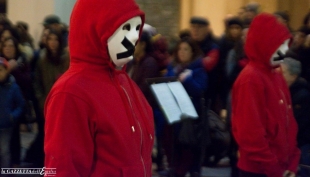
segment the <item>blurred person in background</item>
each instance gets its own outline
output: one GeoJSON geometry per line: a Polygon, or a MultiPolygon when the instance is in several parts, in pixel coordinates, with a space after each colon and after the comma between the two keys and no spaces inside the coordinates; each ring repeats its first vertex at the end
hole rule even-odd
{"type": "MultiPolygon", "coordinates": [[[[33,100],[32,93],[30,70],[29,65],[26,58],[24,53],[20,49],[20,45],[18,41],[13,37],[8,37],[3,39],[1,47],[1,56],[8,61],[8,70],[14,77],[17,83],[21,89],[24,99],[29,100],[33,100]]],[[[14,125],[12,132],[11,147],[11,159],[14,166],[17,167],[20,165],[21,154],[20,129],[20,124],[25,123],[26,117],[25,112],[23,111],[19,120],[14,125]]]]}
{"type": "MultiPolygon", "coordinates": [[[[283,63],[281,64],[282,70],[283,75],[286,82],[289,87],[292,101],[292,106],[295,118],[297,122],[298,126],[298,131],[297,138],[298,146],[301,151],[301,155],[300,164],[310,166],[310,116],[309,112],[310,108],[310,87],[309,83],[300,76],[301,72],[301,63],[295,59],[289,58],[285,58],[283,63]]],[[[302,177],[309,177],[310,173],[309,169],[307,169],[301,165],[300,170],[298,175],[302,177]]]]}
{"type": "Polygon", "coordinates": [[[31,66],[32,78],[36,77],[35,76],[35,69],[39,59],[41,55],[44,55],[46,51],[46,42],[48,34],[49,34],[51,29],[49,28],[44,28],[42,31],[42,33],[39,40],[38,44],[39,48],[38,49],[34,51],[34,55],[33,60],[31,63],[31,66]]]}
{"type": "Polygon", "coordinates": [[[46,42],[45,47],[42,51],[36,65],[34,77],[34,90],[36,98],[38,102],[39,110],[39,114],[37,119],[38,127],[38,132],[37,136],[35,140],[32,144],[27,153],[27,157],[26,158],[28,162],[32,162],[38,167],[44,165],[44,153],[43,149],[44,137],[44,118],[43,114],[44,104],[47,96],[51,89],[54,84],[69,67],[69,56],[68,52],[64,49],[63,44],[62,35],[55,31],[51,29],[46,37],[46,42]]]}
{"type": "Polygon", "coordinates": [[[248,62],[247,56],[246,55],[244,49],[245,42],[248,30],[248,28],[244,28],[242,31],[242,35],[240,39],[241,40],[236,41],[236,42],[233,48],[229,51],[226,59],[225,64],[224,72],[226,80],[226,91],[230,92],[235,81],[237,77],[241,71],[246,65],[248,62]]]}
{"type": "Polygon", "coordinates": [[[294,35],[293,41],[289,51],[288,51],[286,55],[287,57],[291,57],[296,59],[300,61],[303,56],[304,45],[306,41],[306,36],[310,34],[310,28],[307,27],[307,26],[303,26],[299,28],[294,35]]]}
{"type": "Polygon", "coordinates": [[[230,131],[231,138],[229,151],[228,152],[228,156],[230,160],[230,164],[232,169],[231,172],[231,177],[237,177],[240,175],[238,174],[237,161],[238,160],[237,153],[238,149],[237,144],[232,134],[231,119],[231,90],[234,83],[238,76],[242,70],[246,65],[248,62],[248,60],[244,50],[244,48],[246,37],[248,30],[248,28],[244,28],[242,31],[242,36],[240,40],[236,42],[235,46],[229,52],[226,59],[224,71],[225,82],[226,84],[224,89],[225,89],[227,95],[226,100],[226,107],[227,113],[226,120],[227,126],[230,131]]]}
{"type": "Polygon", "coordinates": [[[36,68],[34,85],[36,96],[39,101],[40,108],[43,114],[44,104],[46,97],[56,80],[68,69],[69,65],[69,57],[68,53],[64,50],[62,37],[58,32],[51,30],[50,31],[46,38],[46,47],[44,52],[40,53],[40,57],[37,64],[36,68]]]}
{"type": "MultiPolygon", "coordinates": [[[[227,58],[230,51],[230,50],[234,48],[238,42],[240,42],[242,34],[243,23],[240,19],[236,17],[233,17],[229,19],[228,18],[225,33],[219,42],[219,49],[220,53],[219,58],[219,62],[217,66],[219,71],[218,81],[219,83],[219,93],[220,97],[219,101],[221,112],[223,112],[222,110],[226,109],[226,103],[229,91],[229,86],[227,82],[227,78],[225,76],[225,67],[227,58]]],[[[225,113],[221,113],[221,117],[226,117],[225,113]]]]}
{"type": "Polygon", "coordinates": [[[1,51],[1,56],[6,59],[7,59],[9,64],[9,68],[8,68],[10,72],[14,77],[15,78],[17,83],[21,88],[23,94],[26,99],[30,99],[31,95],[32,89],[31,85],[30,68],[24,53],[20,50],[19,46],[19,42],[13,37],[7,37],[9,38],[5,38],[2,42],[1,51]]]}
{"type": "MultiPolygon", "coordinates": [[[[198,114],[202,113],[201,106],[201,100],[204,96],[203,95],[207,88],[207,74],[202,66],[196,65],[195,62],[197,60],[201,60],[202,52],[194,41],[190,38],[183,38],[177,45],[174,55],[174,59],[168,67],[166,77],[176,76],[183,85],[188,94],[192,99],[193,104],[198,114]]],[[[177,177],[184,177],[188,171],[189,173],[190,171],[191,177],[199,177],[201,170],[201,152],[206,149],[199,146],[194,146],[181,144],[177,138],[180,130],[180,128],[174,128],[172,132],[177,136],[165,135],[165,138],[170,138],[170,141],[166,140],[166,142],[169,142],[173,149],[171,153],[171,148],[166,147],[167,154],[168,158],[169,166],[172,170],[173,175],[177,177]]],[[[175,127],[181,126],[179,122],[175,127]]],[[[198,121],[202,121],[202,118],[197,120],[198,121]]]]}
{"type": "Polygon", "coordinates": [[[209,78],[208,82],[209,84],[206,96],[206,100],[211,100],[211,109],[217,113],[221,112],[217,101],[218,97],[218,91],[219,81],[218,83],[219,70],[217,67],[219,60],[219,48],[214,37],[213,36],[210,25],[209,21],[205,18],[201,17],[192,17],[190,20],[190,34],[192,39],[199,45],[200,49],[203,53],[203,60],[196,61],[198,65],[202,65],[205,69],[205,70],[208,74],[209,78]]]}
{"type": "Polygon", "coordinates": [[[276,71],[283,59],[288,47],[291,37],[289,30],[282,24],[278,22],[275,16],[271,14],[263,13],[255,17],[252,22],[248,32],[245,45],[245,49],[249,62],[241,72],[235,82],[232,91],[232,129],[234,137],[238,145],[238,149],[240,154],[238,161],[239,177],[280,177],[284,176],[295,177],[300,157],[300,152],[297,146],[297,135],[298,127],[291,108],[291,102],[289,90],[281,73],[276,71]]]}
{"type": "Polygon", "coordinates": [[[19,49],[24,55],[26,59],[27,63],[31,63],[33,58],[33,48],[32,50],[31,46],[27,45],[24,43],[23,44],[21,43],[20,42],[21,37],[16,28],[17,27],[7,27],[9,28],[4,28],[3,31],[0,32],[0,36],[1,46],[3,42],[6,38],[12,37],[16,39],[18,43],[18,47],[19,49]]]}
{"type": "Polygon", "coordinates": [[[30,48],[34,49],[33,39],[29,32],[28,28],[28,24],[26,22],[20,21],[16,23],[16,27],[20,37],[20,42],[22,45],[26,45],[32,47],[30,48]]]}
{"type": "Polygon", "coordinates": [[[245,20],[246,16],[246,10],[245,6],[241,6],[243,7],[240,7],[237,14],[238,18],[242,20],[243,22],[245,20]]]}
{"type": "Polygon", "coordinates": [[[12,27],[5,28],[1,31],[0,35],[0,39],[2,43],[6,38],[11,37],[13,37],[19,41],[20,40],[20,36],[16,28],[12,26],[12,27]]]}
{"type": "Polygon", "coordinates": [[[283,24],[288,28],[291,33],[292,31],[292,30],[289,23],[290,21],[289,15],[288,12],[284,11],[276,11],[274,14],[279,22],[283,24]]]}
{"type": "Polygon", "coordinates": [[[209,21],[205,18],[201,17],[192,17],[190,21],[190,35],[193,40],[197,43],[205,56],[204,57],[203,63],[207,71],[207,72],[211,72],[214,69],[218,62],[219,58],[219,50],[217,45],[216,44],[216,40],[213,35],[211,30],[209,21]]]}
{"type": "Polygon", "coordinates": [[[62,40],[62,43],[64,48],[66,48],[68,44],[68,30],[66,26],[62,23],[61,22],[60,18],[56,15],[52,14],[53,15],[47,15],[44,19],[43,23],[44,29],[48,28],[53,30],[60,34],[61,34],[63,42],[62,40]]]}
{"type": "Polygon", "coordinates": [[[302,67],[301,76],[307,80],[307,82],[310,82],[310,35],[309,33],[306,37],[306,39],[304,45],[304,49],[303,56],[300,62],[302,63],[302,67]]]}
{"type": "Polygon", "coordinates": [[[307,15],[306,13],[306,17],[305,15],[303,22],[303,25],[308,27],[309,29],[310,27],[310,11],[307,15]]]}
{"type": "MultiPolygon", "coordinates": [[[[13,128],[16,123],[22,114],[24,107],[24,99],[18,85],[16,83],[14,78],[8,70],[8,64],[5,58],[0,57],[0,115],[0,164],[1,168],[8,168],[12,167],[12,153],[16,153],[11,150],[10,140],[11,142],[13,128]]],[[[2,174],[1,176],[6,176],[2,174]]]]}
{"type": "Polygon", "coordinates": [[[0,15],[0,31],[1,33],[4,29],[9,28],[13,26],[10,20],[5,17],[6,16],[0,15]]]}
{"type": "Polygon", "coordinates": [[[260,13],[260,4],[259,4],[256,2],[250,2],[252,3],[248,3],[245,7],[245,20],[251,22],[254,18],[256,16],[260,13]]]}
{"type": "Polygon", "coordinates": [[[292,45],[291,45],[290,49],[286,54],[287,57],[290,57],[295,59],[301,62],[302,67],[301,76],[309,82],[310,82],[310,48],[307,43],[307,36],[310,35],[310,28],[306,27],[308,26],[303,26],[301,27],[300,27],[296,33],[295,33],[292,45]]]}
{"type": "Polygon", "coordinates": [[[51,29],[49,28],[44,28],[41,35],[39,42],[39,47],[40,49],[44,49],[46,47],[46,43],[47,37],[51,29]]]}

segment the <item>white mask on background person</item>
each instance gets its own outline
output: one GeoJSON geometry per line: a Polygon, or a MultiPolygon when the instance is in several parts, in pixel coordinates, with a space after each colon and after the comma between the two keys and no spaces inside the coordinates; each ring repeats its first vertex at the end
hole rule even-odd
{"type": "Polygon", "coordinates": [[[288,39],[284,41],[274,53],[271,57],[270,62],[272,66],[279,66],[283,61],[285,57],[285,55],[288,49],[289,49],[289,45],[290,39],[288,39]]]}
{"type": "Polygon", "coordinates": [[[115,65],[119,67],[121,67],[133,59],[134,49],[135,51],[135,46],[139,38],[139,34],[142,22],[142,20],[140,16],[136,16],[123,23],[114,33],[108,40],[108,49],[110,57],[115,65]]]}

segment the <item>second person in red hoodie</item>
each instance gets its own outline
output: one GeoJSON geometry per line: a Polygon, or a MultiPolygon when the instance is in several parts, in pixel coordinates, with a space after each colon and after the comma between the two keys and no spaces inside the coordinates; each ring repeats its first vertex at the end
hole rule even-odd
{"type": "Polygon", "coordinates": [[[292,110],[291,101],[288,88],[281,73],[274,71],[283,58],[285,53],[288,48],[288,44],[291,37],[289,32],[286,27],[278,22],[275,17],[269,14],[259,14],[253,21],[249,29],[245,45],[245,52],[249,59],[249,64],[242,70],[233,87],[232,100],[232,131],[239,147],[240,157],[238,163],[240,170],[240,177],[294,177],[296,173],[300,155],[300,151],[297,147],[297,125],[292,110]]]}

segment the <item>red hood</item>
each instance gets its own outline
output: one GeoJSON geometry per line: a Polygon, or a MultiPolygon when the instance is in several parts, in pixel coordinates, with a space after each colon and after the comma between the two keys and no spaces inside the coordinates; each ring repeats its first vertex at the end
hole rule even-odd
{"type": "Polygon", "coordinates": [[[70,63],[90,63],[104,65],[108,65],[112,66],[110,60],[107,43],[108,39],[122,23],[136,16],[141,16],[143,25],[144,23],[144,14],[139,8],[133,0],[78,0],[76,3],[72,13],[70,21],[69,44],[70,53],[71,59],[70,63]]]}
{"type": "Polygon", "coordinates": [[[273,15],[265,13],[263,13],[254,18],[254,19],[250,26],[247,36],[245,46],[245,50],[246,54],[250,60],[250,61],[256,63],[254,64],[260,65],[266,68],[272,68],[270,63],[270,59],[272,55],[280,46],[285,40],[291,38],[290,32],[288,30],[285,26],[279,23],[273,15]]]}

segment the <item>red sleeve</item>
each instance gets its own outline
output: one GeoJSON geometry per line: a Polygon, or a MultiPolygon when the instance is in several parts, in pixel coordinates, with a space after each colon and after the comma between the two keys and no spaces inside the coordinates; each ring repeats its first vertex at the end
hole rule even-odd
{"type": "Polygon", "coordinates": [[[297,144],[298,144],[297,139],[298,126],[293,112],[292,103],[289,89],[284,79],[281,71],[280,75],[282,83],[282,85],[284,88],[286,99],[289,100],[289,121],[291,133],[290,133],[288,138],[289,140],[288,145],[289,143],[291,148],[290,152],[291,152],[289,159],[290,164],[289,165],[288,170],[293,171],[296,175],[300,159],[300,151],[297,144]]]}
{"type": "Polygon", "coordinates": [[[69,177],[67,176],[85,177],[90,175],[94,154],[94,142],[93,138],[94,132],[94,124],[89,121],[90,114],[90,106],[84,102],[84,101],[77,97],[67,93],[60,93],[51,97],[50,97],[45,107],[45,116],[46,120],[45,125],[45,140],[44,144],[45,158],[45,168],[56,168],[57,177],[69,177]]]}
{"type": "Polygon", "coordinates": [[[217,49],[212,49],[212,50],[207,53],[207,54],[203,59],[203,65],[204,67],[208,72],[214,69],[214,68],[217,64],[219,60],[219,50],[217,49]]]}
{"type": "Polygon", "coordinates": [[[247,160],[251,162],[256,162],[260,169],[262,173],[266,174],[269,177],[281,177],[286,169],[282,169],[280,165],[276,156],[270,151],[268,140],[265,138],[267,134],[263,124],[265,114],[264,110],[266,98],[261,95],[265,92],[262,84],[255,84],[249,81],[239,85],[235,85],[233,89],[232,108],[233,112],[232,117],[233,134],[239,146],[239,150],[244,153],[239,155],[246,156],[247,160]]]}

